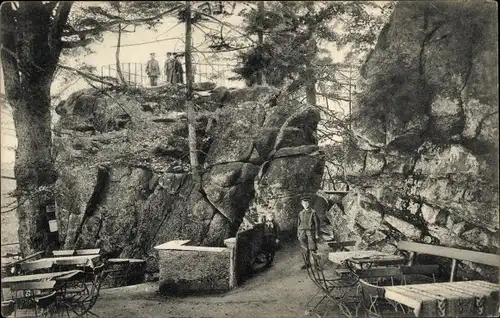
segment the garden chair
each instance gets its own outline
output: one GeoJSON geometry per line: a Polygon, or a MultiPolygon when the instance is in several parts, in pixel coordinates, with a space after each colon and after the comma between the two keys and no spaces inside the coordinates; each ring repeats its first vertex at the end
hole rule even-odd
{"type": "Polygon", "coordinates": [[[91,310],[98,298],[102,283],[104,271],[104,263],[84,273],[83,280],[73,285],[69,285],[61,291],[62,297],[61,302],[65,304],[66,307],[71,309],[77,316],[91,315],[97,317],[91,310]]]}
{"type": "Polygon", "coordinates": [[[49,312],[53,312],[57,309],[56,304],[56,292],[53,291],[56,281],[53,280],[49,281],[22,282],[14,285],[10,288],[15,292],[15,300],[14,298],[15,305],[13,317],[33,317],[33,312],[35,317],[47,315],[49,312]],[[20,291],[24,294],[22,296],[18,295],[20,291]],[[47,293],[47,291],[52,291],[51,293],[47,293]]]}
{"type": "Polygon", "coordinates": [[[438,273],[439,265],[416,265],[410,266],[406,265],[395,267],[378,267],[367,269],[357,269],[356,274],[358,275],[361,288],[361,293],[365,312],[368,317],[412,317],[413,313],[404,306],[396,302],[389,300],[384,297],[385,291],[384,287],[388,286],[403,285],[410,283],[435,282],[435,275],[438,273]]]}
{"type": "MultiPolygon", "coordinates": [[[[325,267],[322,263],[322,255],[315,252],[308,253],[303,253],[304,260],[309,278],[312,280],[319,289],[317,294],[310,299],[306,305],[309,308],[306,314],[313,312],[320,316],[316,311],[325,300],[331,301],[334,307],[338,307],[344,316],[349,317],[357,317],[361,302],[359,297],[357,288],[358,280],[356,276],[351,272],[343,272],[339,274],[335,272],[333,267],[325,267]],[[320,294],[320,300],[311,307],[314,300],[320,294]]],[[[328,313],[329,307],[327,304],[323,316],[328,313]]]]}

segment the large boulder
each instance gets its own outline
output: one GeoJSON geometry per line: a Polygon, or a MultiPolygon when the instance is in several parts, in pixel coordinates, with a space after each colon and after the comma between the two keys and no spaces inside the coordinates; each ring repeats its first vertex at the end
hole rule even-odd
{"type": "MultiPolygon", "coordinates": [[[[382,249],[393,248],[396,241],[403,239],[496,253],[498,248],[494,239],[498,234],[498,82],[497,35],[496,4],[488,2],[415,2],[397,2],[388,24],[381,31],[376,46],[363,65],[353,106],[353,130],[358,142],[347,145],[344,172],[352,192],[343,198],[343,210],[334,217],[338,237],[342,239],[356,239],[359,247],[382,249]]],[[[464,263],[464,276],[472,278],[477,274],[496,280],[484,267],[464,263]]]]}
{"type": "MultiPolygon", "coordinates": [[[[324,163],[314,135],[320,117],[318,111],[309,106],[276,99],[280,92],[275,88],[260,86],[238,90],[229,90],[204,83],[197,86],[205,95],[196,101],[200,108],[195,117],[196,140],[202,172],[201,184],[195,184],[190,172],[187,119],[179,106],[182,102],[182,90],[166,86],[128,91],[110,91],[86,90],[75,93],[56,108],[61,118],[55,129],[54,145],[59,178],[55,188],[60,241],[65,248],[100,247],[105,254],[115,257],[138,257],[147,259],[147,272],[158,271],[157,253],[151,248],[171,240],[188,239],[193,245],[223,246],[226,238],[233,237],[256,199],[263,204],[257,207],[257,213],[273,213],[284,230],[293,230],[300,205],[297,198],[301,192],[314,193],[319,187],[324,163]],[[256,184],[260,193],[256,195],[256,184]]],[[[318,209],[327,210],[325,206],[318,203],[318,209]]]]}

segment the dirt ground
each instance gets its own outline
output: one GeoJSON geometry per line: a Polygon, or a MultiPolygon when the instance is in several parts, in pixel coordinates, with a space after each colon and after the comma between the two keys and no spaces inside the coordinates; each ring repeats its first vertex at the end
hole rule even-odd
{"type": "MultiPolygon", "coordinates": [[[[148,283],[132,286],[101,290],[101,294],[94,308],[94,312],[101,317],[223,317],[306,317],[306,304],[316,293],[318,289],[309,278],[306,271],[299,269],[303,263],[299,245],[293,244],[282,248],[276,255],[273,266],[265,271],[258,274],[233,290],[223,295],[207,296],[173,297],[166,297],[158,294],[158,283],[148,283]]],[[[332,308],[329,312],[329,317],[341,317],[340,312],[332,308]]]]}

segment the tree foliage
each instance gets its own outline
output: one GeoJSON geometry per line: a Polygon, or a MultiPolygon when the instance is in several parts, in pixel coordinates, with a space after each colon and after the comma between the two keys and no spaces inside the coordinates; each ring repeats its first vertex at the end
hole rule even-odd
{"type": "Polygon", "coordinates": [[[334,43],[339,49],[349,44],[352,52],[349,57],[359,57],[359,53],[374,45],[378,33],[387,16],[389,5],[372,2],[320,1],[275,1],[266,3],[264,17],[260,18],[258,10],[252,7],[242,12],[245,22],[245,33],[254,34],[263,27],[265,38],[262,46],[254,46],[248,50],[239,53],[240,67],[234,71],[238,74],[234,79],[244,79],[250,84],[254,84],[256,74],[259,69],[263,69],[269,84],[280,87],[288,85],[290,91],[295,91],[311,80],[309,68],[312,64],[317,81],[323,78],[331,78],[336,66],[332,61],[327,51],[320,49],[325,43],[334,43]],[[318,44],[316,48],[311,49],[310,40],[315,40],[318,44]]]}

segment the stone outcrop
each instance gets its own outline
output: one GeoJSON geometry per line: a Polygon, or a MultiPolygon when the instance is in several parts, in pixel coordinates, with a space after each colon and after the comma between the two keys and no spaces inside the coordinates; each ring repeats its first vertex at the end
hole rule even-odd
{"type": "MultiPolygon", "coordinates": [[[[396,242],[402,239],[496,253],[498,249],[498,82],[497,7],[493,2],[401,2],[397,4],[388,24],[383,28],[375,48],[362,67],[358,94],[353,106],[353,128],[358,142],[346,147],[346,176],[352,190],[343,200],[343,211],[335,215],[335,222],[341,239],[357,239],[358,246],[394,251],[396,242]]],[[[478,273],[488,276],[483,268],[471,265],[477,272],[470,272],[471,267],[462,264],[461,274],[473,276],[478,273]]]]}
{"type": "Polygon", "coordinates": [[[297,195],[304,192],[313,193],[318,189],[324,163],[314,135],[319,118],[318,112],[310,106],[291,103],[279,98],[277,89],[262,86],[233,90],[204,83],[198,85],[195,102],[199,108],[196,118],[197,146],[203,170],[201,190],[195,190],[189,171],[189,151],[187,143],[187,121],[182,109],[182,91],[167,87],[121,92],[89,90],[76,92],[57,108],[60,119],[55,128],[55,141],[56,163],[59,174],[56,191],[57,212],[60,240],[65,248],[80,247],[99,247],[111,256],[148,258],[149,271],[157,270],[156,254],[151,247],[168,241],[187,239],[194,245],[223,246],[224,239],[234,236],[244,216],[252,205],[261,213],[274,212],[277,221],[286,232],[294,229],[296,216],[300,208],[297,195]]]}

